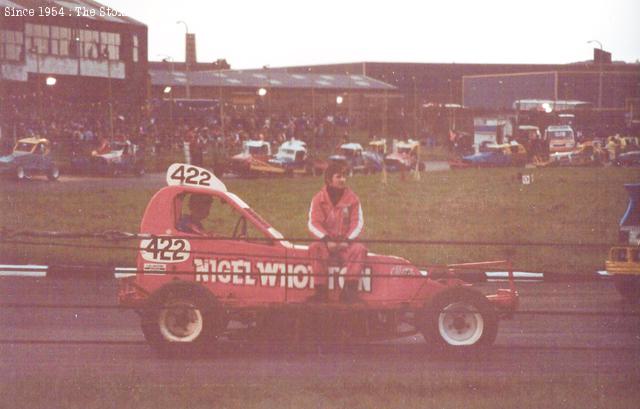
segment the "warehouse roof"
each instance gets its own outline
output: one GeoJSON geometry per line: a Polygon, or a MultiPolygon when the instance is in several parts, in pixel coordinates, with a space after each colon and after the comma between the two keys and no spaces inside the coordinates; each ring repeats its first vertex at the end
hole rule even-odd
{"type": "Polygon", "coordinates": [[[376,90],[396,90],[396,87],[370,77],[359,75],[313,74],[295,74],[272,70],[223,70],[190,72],[152,69],[149,70],[152,84],[164,86],[185,86],[189,75],[189,86],[227,87],[278,88],[294,88],[347,89],[376,90]]]}

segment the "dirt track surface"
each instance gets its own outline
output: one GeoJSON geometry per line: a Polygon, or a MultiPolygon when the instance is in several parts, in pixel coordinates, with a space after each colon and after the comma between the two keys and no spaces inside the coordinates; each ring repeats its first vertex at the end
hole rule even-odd
{"type": "Polygon", "coordinates": [[[170,382],[177,374],[198,379],[249,379],[253,377],[319,376],[326,378],[382,374],[401,377],[436,371],[487,376],[505,376],[523,374],[624,374],[640,377],[640,305],[623,304],[610,281],[571,284],[530,283],[521,285],[521,312],[511,320],[502,321],[495,346],[480,353],[469,355],[445,355],[429,350],[420,336],[373,344],[335,345],[294,345],[224,341],[199,356],[174,359],[161,358],[145,344],[134,312],[107,308],[89,309],[84,305],[115,306],[117,284],[112,280],[0,278],[0,301],[5,304],[73,304],[73,308],[55,309],[8,307],[0,308],[0,381],[41,373],[64,376],[83,374],[134,374],[161,382],[170,382]],[[568,314],[556,314],[549,311],[562,311],[568,314]]]}

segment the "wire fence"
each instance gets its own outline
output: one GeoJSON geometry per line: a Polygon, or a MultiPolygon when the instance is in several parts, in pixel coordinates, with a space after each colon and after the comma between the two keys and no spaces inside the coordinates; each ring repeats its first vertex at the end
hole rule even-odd
{"type": "MultiPolygon", "coordinates": [[[[113,231],[95,233],[87,232],[15,231],[2,228],[0,232],[0,244],[8,245],[60,247],[88,250],[100,249],[109,251],[122,250],[137,252],[151,251],[143,243],[149,240],[186,239],[196,242],[203,240],[211,242],[235,242],[270,244],[280,242],[286,244],[297,242],[308,243],[316,241],[308,238],[258,238],[177,236],[141,234],[113,231]],[[102,240],[109,244],[88,244],[89,239],[102,240]],[[140,241],[139,245],[126,245],[132,241],[140,241]]],[[[384,277],[388,279],[427,277],[435,280],[456,277],[468,278],[472,275],[500,268],[506,269],[512,278],[513,267],[508,260],[480,263],[437,265],[413,265],[401,259],[391,259],[370,255],[365,262],[367,266],[385,268],[392,266],[413,267],[412,273],[400,271],[396,274],[369,272],[369,278],[384,277]]],[[[439,240],[373,240],[358,240],[362,244],[408,245],[477,246],[540,247],[546,246],[565,248],[594,249],[611,248],[611,243],[522,242],[439,240]]],[[[244,251],[216,251],[209,249],[176,249],[169,248],[160,250],[170,255],[178,254],[190,256],[195,255],[203,257],[265,259],[275,262],[280,261],[287,263],[311,263],[316,260],[299,252],[272,252],[267,255],[248,254],[244,251]]],[[[129,311],[137,309],[131,306],[104,303],[96,304],[53,302],[0,302],[0,308],[5,312],[12,310],[65,310],[129,311]]],[[[521,317],[532,316],[543,317],[547,316],[640,318],[640,312],[632,308],[628,310],[607,311],[603,310],[590,310],[586,311],[539,309],[513,311],[512,315],[521,317]]],[[[262,271],[235,272],[231,271],[199,271],[174,268],[170,271],[146,271],[135,268],[119,269],[127,275],[148,274],[161,274],[173,276],[191,276],[202,274],[214,277],[242,274],[289,276],[294,274],[287,270],[274,272],[262,271]]],[[[131,345],[141,343],[137,341],[42,340],[30,339],[10,340],[0,339],[1,344],[98,344],[131,345]]],[[[115,267],[102,265],[59,265],[39,270],[77,273],[87,271],[113,276],[116,272],[115,267]]],[[[9,267],[4,270],[25,270],[19,266],[9,267]]],[[[305,274],[310,277],[315,276],[315,272],[309,271],[305,274]]],[[[335,277],[347,277],[339,273],[335,277]]]]}

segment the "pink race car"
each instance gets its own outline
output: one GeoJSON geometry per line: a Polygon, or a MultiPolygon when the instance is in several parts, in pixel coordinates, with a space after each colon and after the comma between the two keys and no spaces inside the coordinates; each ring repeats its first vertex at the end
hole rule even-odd
{"type": "Polygon", "coordinates": [[[244,339],[268,339],[272,338],[361,341],[397,338],[421,332],[429,343],[449,348],[462,349],[492,344],[497,334],[499,317],[509,317],[518,306],[518,295],[511,279],[510,287],[485,296],[455,276],[455,270],[461,268],[484,269],[504,262],[480,263],[450,266],[439,272],[421,270],[403,258],[369,253],[365,267],[359,278],[359,302],[351,304],[339,303],[338,296],[345,281],[345,270],[336,259],[329,271],[330,303],[307,302],[314,293],[314,278],[307,246],[291,243],[206,169],[175,163],[167,172],[168,185],[157,192],[149,202],[141,223],[141,243],[137,258],[137,273],[119,280],[119,297],[121,305],[134,308],[140,315],[142,330],[148,342],[160,350],[189,348],[206,345],[223,336],[244,339]],[[216,232],[206,236],[179,228],[193,195],[210,197],[211,209],[202,227],[216,232]]]}

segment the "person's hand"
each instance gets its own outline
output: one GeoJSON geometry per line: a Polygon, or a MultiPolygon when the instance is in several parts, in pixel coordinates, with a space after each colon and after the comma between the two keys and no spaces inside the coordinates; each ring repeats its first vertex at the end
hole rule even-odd
{"type": "Polygon", "coordinates": [[[343,241],[338,242],[334,241],[328,241],[327,244],[327,249],[331,252],[335,252],[343,250],[347,248],[348,247],[348,243],[343,241]]]}

